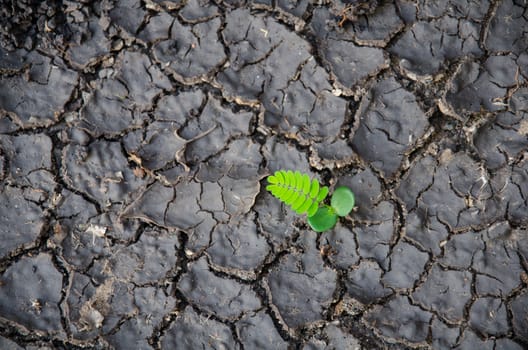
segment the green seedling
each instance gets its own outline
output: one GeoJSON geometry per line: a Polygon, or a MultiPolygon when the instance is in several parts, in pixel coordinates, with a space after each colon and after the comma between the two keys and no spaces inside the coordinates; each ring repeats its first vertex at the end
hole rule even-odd
{"type": "Polygon", "coordinates": [[[317,179],[310,180],[309,176],[298,171],[294,172],[290,170],[279,170],[267,178],[269,184],[266,188],[274,196],[289,206],[300,215],[306,213],[308,217],[314,216],[319,208],[319,203],[325,199],[328,194],[328,187],[325,186],[321,187],[317,179]]]}
{"type": "Polygon", "coordinates": [[[327,196],[329,191],[327,186],[320,186],[317,179],[310,180],[310,177],[306,174],[302,174],[298,171],[284,170],[280,170],[267,177],[268,183],[266,188],[271,194],[289,206],[299,214],[306,214],[308,223],[313,230],[317,232],[323,232],[334,227],[337,222],[338,216],[347,216],[353,208],[355,203],[354,195],[348,187],[342,186],[337,188],[331,196],[330,205],[321,204],[327,196]]]}

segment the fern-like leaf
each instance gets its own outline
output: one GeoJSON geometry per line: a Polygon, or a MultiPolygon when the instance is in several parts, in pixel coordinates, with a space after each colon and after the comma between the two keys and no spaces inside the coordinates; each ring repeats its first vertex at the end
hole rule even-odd
{"type": "Polygon", "coordinates": [[[291,207],[295,211],[299,214],[306,213],[308,217],[315,215],[319,207],[319,203],[325,199],[328,194],[328,187],[325,186],[321,187],[317,179],[310,180],[310,177],[306,174],[302,174],[298,171],[284,170],[280,170],[267,177],[268,183],[266,188],[272,195],[291,207]]]}

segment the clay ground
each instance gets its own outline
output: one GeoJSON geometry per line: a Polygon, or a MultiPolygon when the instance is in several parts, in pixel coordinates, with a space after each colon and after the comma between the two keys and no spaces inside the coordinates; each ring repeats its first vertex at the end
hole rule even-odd
{"type": "Polygon", "coordinates": [[[524,0],[375,1],[187,0],[19,1],[2,1],[0,12],[0,349],[16,349],[524,349],[528,348],[528,3],[524,0]],[[278,169],[300,170],[330,186],[347,185],[356,193],[357,209],[327,233],[311,232],[305,221],[265,191],[266,176],[278,169]]]}

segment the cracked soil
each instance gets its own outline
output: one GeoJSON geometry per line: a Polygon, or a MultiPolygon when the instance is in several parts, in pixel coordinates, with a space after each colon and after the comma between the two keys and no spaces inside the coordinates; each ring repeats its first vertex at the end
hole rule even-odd
{"type": "Polygon", "coordinates": [[[470,349],[519,350],[528,348],[528,5],[526,0],[361,1],[357,0],[157,0],[47,1],[19,0],[0,3],[0,349],[470,349]],[[266,176],[281,168],[299,170],[332,187],[345,184],[355,192],[357,209],[328,232],[318,234],[265,190],[266,176]]]}

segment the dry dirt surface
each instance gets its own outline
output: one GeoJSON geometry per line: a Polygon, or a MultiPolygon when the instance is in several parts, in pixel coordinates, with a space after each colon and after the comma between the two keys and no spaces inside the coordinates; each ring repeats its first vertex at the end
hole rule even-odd
{"type": "Polygon", "coordinates": [[[519,350],[528,348],[528,6],[527,0],[361,1],[289,0],[142,0],[64,1],[6,0],[0,3],[0,349],[15,349],[440,349],[519,350]],[[265,190],[266,176],[280,169],[296,169],[332,187],[345,184],[355,192],[357,208],[331,230],[319,235],[265,190]]]}

